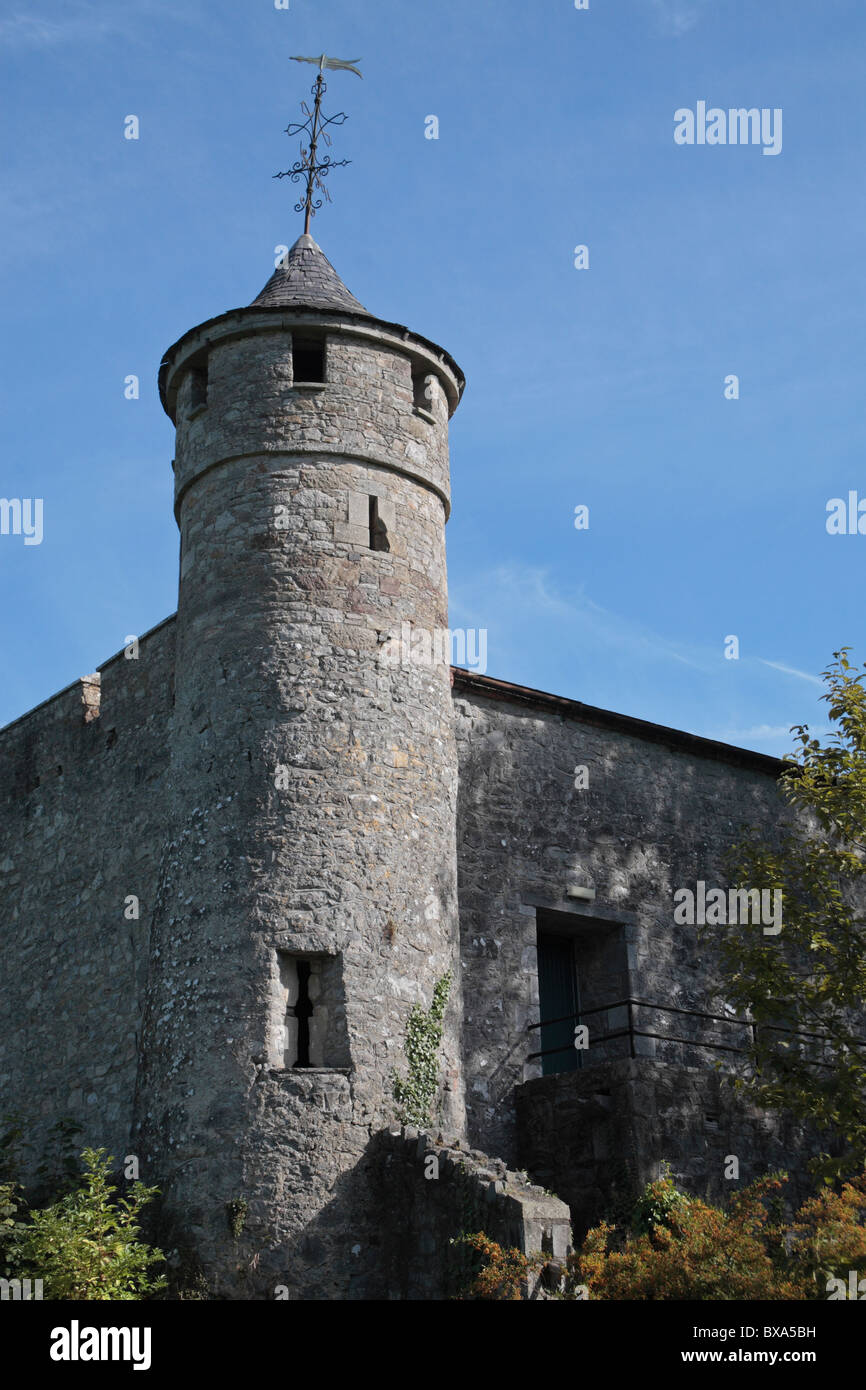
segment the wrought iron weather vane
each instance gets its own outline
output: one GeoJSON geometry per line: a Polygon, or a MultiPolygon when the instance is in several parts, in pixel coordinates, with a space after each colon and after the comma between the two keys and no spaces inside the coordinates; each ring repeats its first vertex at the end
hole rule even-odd
{"type": "Polygon", "coordinates": [[[291,169],[275,174],[275,178],[289,177],[295,183],[306,180],[306,196],[295,205],[295,212],[305,211],[304,233],[309,233],[312,218],[325,200],[331,202],[327,187],[323,181],[333,168],[347,166],[351,160],[333,161],[328,153],[319,159],[318,148],[320,141],[330,148],[331,143],[328,126],[343,124],[348,118],[342,111],[331,117],[324,116],[321,110],[321,100],[327,88],[323,78],[323,70],[349,70],[359,76],[363,76],[357,66],[361,59],[345,60],[327,57],[323,54],[319,57],[292,57],[292,61],[318,64],[319,68],[315,84],[311,89],[314,100],[312,112],[305,101],[300,104],[306,119],[302,122],[292,124],[285,129],[288,136],[302,135],[300,157],[291,169]]]}

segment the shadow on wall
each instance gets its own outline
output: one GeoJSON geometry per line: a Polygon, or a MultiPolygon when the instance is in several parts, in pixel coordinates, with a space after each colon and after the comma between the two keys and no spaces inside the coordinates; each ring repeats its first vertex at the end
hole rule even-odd
{"type": "Polygon", "coordinates": [[[582,1240],[588,1228],[600,1219],[626,1219],[644,1186],[659,1177],[662,1161],[670,1163],[675,1182],[693,1195],[719,1205],[760,1176],[777,1169],[791,1176],[784,1193],[786,1203],[797,1205],[814,1190],[805,1165],[821,1146],[798,1121],[758,1110],[733,1089],[730,1079],[711,1071],[638,1058],[602,1064],[588,1071],[562,1073],[527,1082],[516,1093],[521,1160],[534,1177],[556,1191],[570,1207],[576,1239],[582,1240]]]}
{"type": "MultiPolygon", "coordinates": [[[[171,1253],[173,1284],[185,1291],[179,1296],[242,1300],[337,1301],[354,1300],[438,1300],[456,1297],[472,1276],[471,1256],[453,1241],[460,1235],[483,1231],[500,1244],[531,1254],[546,1253],[554,1264],[562,1264],[572,1241],[568,1209],[557,1197],[525,1182],[525,1175],[509,1172],[503,1163],[466,1148],[458,1139],[396,1126],[373,1136],[355,1167],[336,1178],[330,1200],[307,1224],[276,1246],[268,1248],[257,1203],[240,1198],[226,1205],[224,1237],[216,1261],[220,1268],[201,1269],[190,1242],[164,1211],[148,1229],[148,1238],[171,1253]]],[[[526,1294],[538,1297],[545,1275],[540,1270],[526,1294]]],[[[286,1210],[293,1205],[291,1192],[285,1193],[286,1210]]]]}

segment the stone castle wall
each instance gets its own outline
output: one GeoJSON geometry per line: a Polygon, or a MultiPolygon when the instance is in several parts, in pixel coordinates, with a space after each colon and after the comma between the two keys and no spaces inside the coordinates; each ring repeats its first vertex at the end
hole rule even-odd
{"type": "Polygon", "coordinates": [[[665,1161],[679,1187],[714,1204],[725,1204],[733,1193],[771,1171],[780,1170],[790,1175],[782,1190],[783,1199],[792,1210],[815,1191],[806,1174],[803,1154],[817,1152],[819,1146],[792,1117],[762,1112],[734,1090],[730,1076],[708,1069],[634,1058],[530,1080],[516,1091],[520,1163],[569,1205],[577,1243],[589,1227],[603,1217],[623,1219],[646,1184],[657,1179],[665,1161]]]}
{"type": "MultiPolygon", "coordinates": [[[[473,1260],[458,1238],[482,1231],[505,1249],[516,1249],[529,1256],[542,1254],[561,1266],[572,1241],[568,1206],[547,1190],[528,1181],[527,1174],[511,1171],[502,1161],[471,1149],[454,1137],[405,1127],[384,1132],[379,1140],[380,1156],[376,1171],[376,1188],[382,1208],[390,1214],[382,1233],[382,1282],[379,1295],[392,1299],[442,1299],[459,1295],[471,1280],[473,1260]]],[[[538,1273],[527,1280],[529,1296],[539,1294],[538,1273]]]]}
{"type": "MultiPolygon", "coordinates": [[[[582,1007],[632,997],[685,1008],[721,1013],[708,964],[694,928],[673,925],[673,892],[698,881],[725,886],[723,855],[744,822],[772,825],[780,815],[776,760],[708,744],[651,726],[576,707],[563,700],[531,701],[457,672],[454,692],[460,775],[458,825],[465,1057],[470,1142],[511,1162],[520,1161],[514,1089],[540,1074],[540,1064],[526,1058],[540,1048],[539,1033],[526,1030],[539,1019],[537,929],[546,912],[557,927],[580,936],[594,995],[582,1007]],[[567,896],[574,888],[596,890],[593,902],[567,896]],[[575,789],[575,768],[588,769],[588,787],[575,789]]],[[[638,1040],[641,1052],[679,1064],[710,1067],[721,1053],[638,1040]]],[[[645,1030],[702,1036],[693,1020],[643,1013],[637,1021],[645,1030]]],[[[592,1028],[611,1030],[625,1022],[623,1011],[591,1021],[587,1066],[609,1058],[603,1050],[592,1051],[592,1028]]],[[[743,1042],[743,1031],[721,1028],[702,1035],[718,1042],[743,1042]]]]}
{"type": "MultiPolygon", "coordinates": [[[[688,1184],[703,1186],[717,1154],[743,1153],[747,1173],[753,1148],[791,1168],[793,1156],[756,1115],[741,1121],[734,1108],[696,1091],[718,1083],[705,1072],[715,1055],[639,1042],[640,1086],[653,1088],[654,1055],[690,1076],[694,1121],[658,1101],[636,1104],[613,1062],[615,1086],[603,1085],[602,1067],[544,1079],[527,1055],[539,1045],[527,1026],[538,1019],[536,936],[539,914],[550,912],[591,935],[600,925],[621,939],[623,972],[606,976],[607,989],[696,1009],[711,1006],[711,985],[693,930],[672,926],[671,894],[698,879],[723,882],[720,854],[743,820],[772,820],[778,810],[773,761],[744,756],[740,766],[654,736],[603,726],[556,709],[493,696],[458,673],[453,694],[460,754],[459,851],[465,1046],[471,1141],[511,1163],[522,1163],[581,1210],[595,1210],[611,1170],[608,1152],[623,1147],[610,1125],[634,1123],[644,1136],[641,1174],[660,1156],[669,1157],[688,1184]],[[574,886],[596,888],[593,904],[566,896],[574,886]],[[574,768],[589,768],[589,787],[575,790],[574,768]]],[[[21,1112],[37,1156],[61,1116],[82,1124],[85,1140],[120,1156],[129,1149],[151,920],[167,845],[168,730],[172,718],[176,624],[171,618],[142,639],[138,661],[114,657],[96,677],[75,684],[1,732],[0,965],[0,1113],[21,1112]],[[140,899],[139,921],[124,917],[125,902],[132,893],[140,899]]],[[[342,1143],[357,1125],[348,1068],[271,1076],[255,1088],[256,1125],[278,1148],[291,1130],[287,1175],[331,1125],[342,1143]]],[[[274,947],[340,952],[335,934],[312,926],[314,897],[300,915],[274,903],[274,947]]],[[[385,1112],[358,1128],[359,1169],[350,1200],[358,1211],[371,1208],[373,1187],[364,1153],[385,1112]]],[[[341,1234],[320,1235],[318,1222],[297,1237],[314,1258],[341,1234]]],[[[262,994],[256,1013],[263,1057],[274,1004],[262,994]]],[[[382,904],[381,961],[401,947],[387,937],[393,905],[382,904]]],[[[244,1190],[261,1159],[251,1152],[238,1172],[237,1191],[244,1190]]],[[[196,807],[203,839],[216,807],[196,807]]],[[[366,1251],[373,1263],[357,1280],[359,1289],[374,1279],[375,1250],[366,1251]]],[[[402,1027],[396,1019],[382,1034],[400,1040],[402,1027]]],[[[172,1024],[160,1024],[162,1039],[171,1042],[172,1024]]],[[[216,1022],[214,1038],[233,1035],[216,1022]]]]}
{"type": "Polygon", "coordinates": [[[169,619],[141,639],[138,660],[114,656],[95,677],[74,684],[0,732],[0,1114],[21,1113],[30,1143],[28,1177],[44,1152],[51,1126],[64,1117],[83,1126],[82,1143],[106,1146],[118,1160],[128,1151],[142,1002],[147,972],[148,934],[163,848],[164,798],[174,671],[174,619],[169,619]],[[127,899],[134,895],[141,901],[138,921],[125,916],[127,899]]]}
{"type": "MultiPolygon", "coordinates": [[[[181,535],[179,613],[142,639],[137,661],[121,655],[0,733],[0,1113],[18,1112],[37,1161],[58,1119],[80,1124],[83,1142],[138,1155],[143,1179],[162,1188],[166,1229],[173,1223],[219,1296],[259,1297],[284,1284],[295,1298],[436,1297],[460,1201],[474,1223],[482,1190],[498,1236],[527,1244],[547,1220],[558,1254],[568,1223],[560,1203],[508,1175],[520,1156],[519,1115],[572,1153],[581,1176],[556,1181],[600,1185],[569,1125],[572,1083],[538,1083],[538,924],[576,943],[588,1007],[630,995],[699,1010],[713,1004],[711,980],[693,929],[672,926],[672,892],[700,880],[724,884],[722,856],[743,821],[777,821],[776,763],[669,731],[458,674],[452,692],[446,656],[432,644],[448,629],[445,528],[449,508],[448,423],[464,383],[449,355],[407,330],[326,301],[322,308],[254,304],[195,327],[170,349],[160,369],[161,400],[177,425],[175,511],[181,535]],[[441,1051],[441,1123],[464,1138],[467,1096],[473,1163],[434,1142],[446,1170],[440,1187],[417,1175],[427,1139],[394,1133],[393,1067],[402,1067],[407,1019],[449,969],[454,974],[441,1051]]],[[[647,1042],[639,1064],[703,1065],[698,1045],[673,1058],[666,1043],[647,1042]]],[[[642,1125],[651,1108],[630,1073],[622,1107],[642,1125]]],[[[617,1065],[606,1043],[588,1052],[587,1067],[617,1065]]],[[[590,1145],[605,1143],[602,1114],[590,1145]]]]}

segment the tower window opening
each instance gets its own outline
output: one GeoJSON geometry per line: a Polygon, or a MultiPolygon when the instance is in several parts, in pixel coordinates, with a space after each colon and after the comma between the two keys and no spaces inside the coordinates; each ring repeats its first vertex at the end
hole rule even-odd
{"type": "Polygon", "coordinates": [[[310,999],[309,986],[311,967],[309,961],[299,960],[297,966],[298,995],[294,1008],[294,1013],[297,1020],[297,1055],[293,1065],[297,1068],[310,1067],[310,1019],[313,1012],[313,1005],[310,999]]]}
{"type": "Polygon", "coordinates": [[[293,383],[300,384],[325,383],[325,344],[323,339],[293,338],[292,347],[292,361],[293,383]]]}
{"type": "Polygon", "coordinates": [[[200,366],[192,369],[191,376],[190,399],[190,409],[192,413],[206,408],[208,399],[208,363],[206,357],[200,366]]]}
{"type": "Polygon", "coordinates": [[[388,552],[390,548],[387,525],[380,513],[379,498],[372,494],[369,499],[369,514],[370,550],[388,552]]]}
{"type": "Polygon", "coordinates": [[[309,953],[296,954],[278,950],[275,954],[275,967],[272,978],[272,1009],[267,1052],[272,1068],[285,1071],[348,1066],[348,1045],[345,1027],[345,1002],[342,987],[339,958],[309,953]]]}
{"type": "Polygon", "coordinates": [[[436,377],[425,370],[415,369],[412,374],[413,394],[413,402],[415,410],[429,420],[434,420],[433,411],[438,385],[436,377]]]}

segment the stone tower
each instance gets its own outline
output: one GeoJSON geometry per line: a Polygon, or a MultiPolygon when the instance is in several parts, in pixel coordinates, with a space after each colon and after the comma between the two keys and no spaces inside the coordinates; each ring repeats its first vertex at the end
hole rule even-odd
{"type": "Polygon", "coordinates": [[[455,831],[457,777],[449,672],[444,532],[449,509],[448,423],[465,383],[449,354],[400,325],[376,319],[350,294],[312,237],[303,235],[250,306],[227,312],[186,333],[166,354],[160,372],[161,401],[176,426],[175,507],[181,542],[169,814],[160,884],[153,920],[133,1138],[144,1180],[157,1183],[218,1296],[271,1297],[277,1284],[297,1298],[375,1297],[381,1275],[370,1174],[378,1131],[394,1119],[391,1069],[401,1070],[407,1017],[413,1004],[429,1006],[437,979],[454,972],[442,1051],[442,1118],[455,1131],[463,1130],[455,831]]]}

